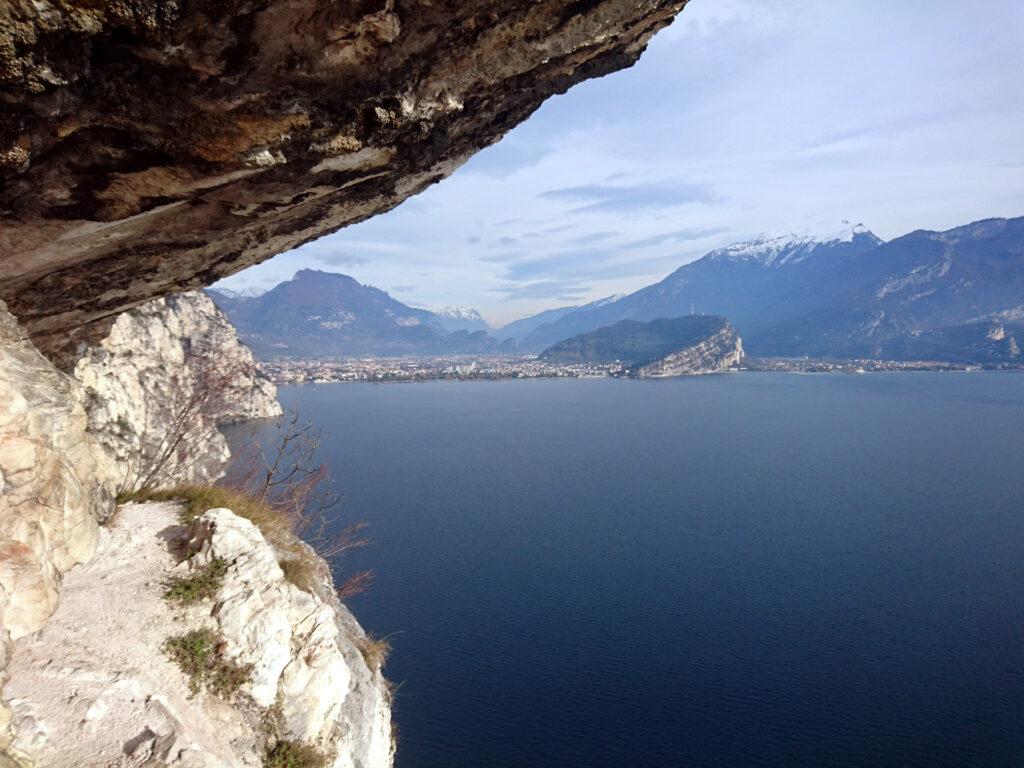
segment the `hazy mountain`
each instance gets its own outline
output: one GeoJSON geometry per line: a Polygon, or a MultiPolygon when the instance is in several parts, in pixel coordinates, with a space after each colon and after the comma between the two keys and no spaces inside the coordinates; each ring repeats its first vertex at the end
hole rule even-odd
{"type": "Polygon", "coordinates": [[[267,290],[255,287],[240,289],[218,288],[210,289],[215,291],[219,294],[230,299],[234,299],[253,298],[262,295],[267,290]]]}
{"type": "Polygon", "coordinates": [[[574,308],[536,326],[521,342],[522,349],[536,351],[557,341],[626,319],[646,320],[703,312],[727,315],[738,330],[750,355],[915,358],[986,362],[1019,360],[1020,331],[1015,323],[1024,323],[1024,218],[984,220],[943,232],[917,231],[885,243],[861,227],[854,227],[845,237],[817,238],[792,236],[751,241],[720,249],[681,267],[663,280],[607,305],[574,308]]]}
{"type": "Polygon", "coordinates": [[[491,328],[477,310],[469,307],[447,307],[432,311],[443,327],[450,332],[463,331],[475,332],[480,331],[487,333],[491,332],[491,328]]]}
{"type": "Polygon", "coordinates": [[[626,319],[647,320],[697,313],[711,313],[727,316],[745,339],[768,325],[795,318],[827,303],[841,288],[831,284],[830,274],[838,265],[874,248],[883,241],[861,227],[853,227],[841,235],[823,239],[794,235],[754,240],[713,251],[696,261],[682,266],[660,282],[612,302],[589,305],[564,313],[554,321],[540,324],[519,343],[524,350],[536,351],[560,340],[626,319]]]}
{"type": "Polygon", "coordinates": [[[688,315],[682,317],[645,322],[624,320],[609,326],[559,342],[540,353],[539,358],[552,363],[621,363],[634,373],[641,375],[675,375],[721,370],[738,363],[742,357],[742,347],[734,330],[724,317],[703,315],[688,315]]]}
{"type": "Polygon", "coordinates": [[[439,318],[429,311],[407,306],[380,289],[365,285],[346,275],[303,269],[291,279],[256,297],[232,296],[212,289],[209,293],[237,328],[240,336],[259,358],[290,357],[331,357],[452,354],[486,354],[512,350],[482,331],[472,332],[465,330],[450,333],[439,318]]]}
{"type": "Polygon", "coordinates": [[[504,339],[513,339],[519,343],[529,336],[538,327],[547,324],[552,324],[568,314],[595,308],[617,301],[622,298],[621,294],[600,299],[585,305],[562,307],[549,310],[512,322],[494,332],[498,337],[504,339]]]}

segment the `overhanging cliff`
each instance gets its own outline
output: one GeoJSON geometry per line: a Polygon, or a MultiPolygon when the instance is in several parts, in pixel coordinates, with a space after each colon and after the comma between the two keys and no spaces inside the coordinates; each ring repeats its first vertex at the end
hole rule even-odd
{"type": "Polygon", "coordinates": [[[13,0],[0,4],[0,292],[42,351],[68,365],[70,349],[83,337],[96,338],[115,314],[159,295],[198,287],[325,234],[380,213],[450,174],[474,152],[496,141],[548,98],[583,80],[634,64],[651,37],[679,12],[687,0],[484,0],[443,3],[429,0],[276,1],[137,0],[131,3],[13,0]]]}

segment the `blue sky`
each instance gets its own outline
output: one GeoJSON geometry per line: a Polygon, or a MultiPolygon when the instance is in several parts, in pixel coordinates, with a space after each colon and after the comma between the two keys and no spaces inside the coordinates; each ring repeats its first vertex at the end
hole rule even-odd
{"type": "Polygon", "coordinates": [[[692,0],[674,24],[658,35],[635,68],[583,84],[549,102],[495,146],[481,152],[451,177],[391,212],[285,254],[222,281],[226,288],[268,288],[304,267],[344,272],[417,306],[474,305],[496,326],[543,309],[636,290],[716,247],[764,233],[836,231],[843,220],[864,224],[885,239],[919,228],[944,229],[987,216],[1024,216],[1024,4],[1013,0],[857,0],[692,0]]]}

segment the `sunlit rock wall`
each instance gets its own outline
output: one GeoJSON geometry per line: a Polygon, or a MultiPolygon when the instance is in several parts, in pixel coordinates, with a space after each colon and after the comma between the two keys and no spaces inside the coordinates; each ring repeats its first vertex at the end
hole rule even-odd
{"type": "Polygon", "coordinates": [[[73,375],[81,382],[90,430],[117,463],[121,487],[131,491],[142,485],[155,487],[208,482],[222,475],[230,455],[227,444],[216,426],[232,421],[280,415],[275,386],[258,371],[250,351],[240,343],[230,322],[203,292],[194,292],[158,299],[118,316],[105,339],[87,349],[75,365],[73,375]]]}

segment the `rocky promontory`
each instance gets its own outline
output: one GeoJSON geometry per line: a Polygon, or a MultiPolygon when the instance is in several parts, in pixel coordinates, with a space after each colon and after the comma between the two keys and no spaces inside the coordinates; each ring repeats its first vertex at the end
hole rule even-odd
{"type": "Polygon", "coordinates": [[[619,364],[628,375],[643,378],[651,378],[712,373],[727,370],[739,364],[743,357],[742,341],[724,317],[705,315],[688,315],[682,317],[644,322],[627,320],[556,343],[542,352],[538,359],[552,363],[619,364]]]}
{"type": "Polygon", "coordinates": [[[81,351],[72,376],[55,369],[0,304],[0,680],[0,766],[63,768],[98,766],[257,768],[272,754],[304,753],[332,768],[386,768],[391,761],[390,693],[371,642],[335,594],[329,567],[281,521],[270,521],[272,537],[226,508],[205,512],[189,523],[178,504],[114,504],[115,493],[141,485],[168,486],[208,482],[222,473],[229,452],[217,425],[233,420],[280,414],[274,386],[255,371],[251,355],[207,296],[197,293],[159,299],[119,317],[104,340],[81,351]],[[168,650],[176,640],[192,648],[206,641],[205,653],[231,675],[209,685],[198,685],[168,650]],[[187,605],[168,600],[168,583],[207,584],[203,599],[187,605]],[[144,472],[162,454],[159,473],[144,472]]]}
{"type": "Polygon", "coordinates": [[[359,650],[370,641],[335,596],[326,571],[301,588],[289,581],[273,546],[253,523],[226,509],[213,509],[185,525],[180,503],[125,504],[101,531],[95,558],[66,577],[58,610],[42,630],[17,640],[5,694],[12,710],[16,736],[10,754],[48,768],[175,766],[182,768],[260,768],[266,755],[302,749],[330,768],[381,768],[391,760],[390,692],[374,657],[359,650]],[[198,680],[166,651],[184,637],[217,657],[221,678],[198,680]],[[190,601],[168,598],[168,583],[183,583],[209,571],[212,564],[222,564],[207,597],[190,601]]]}

